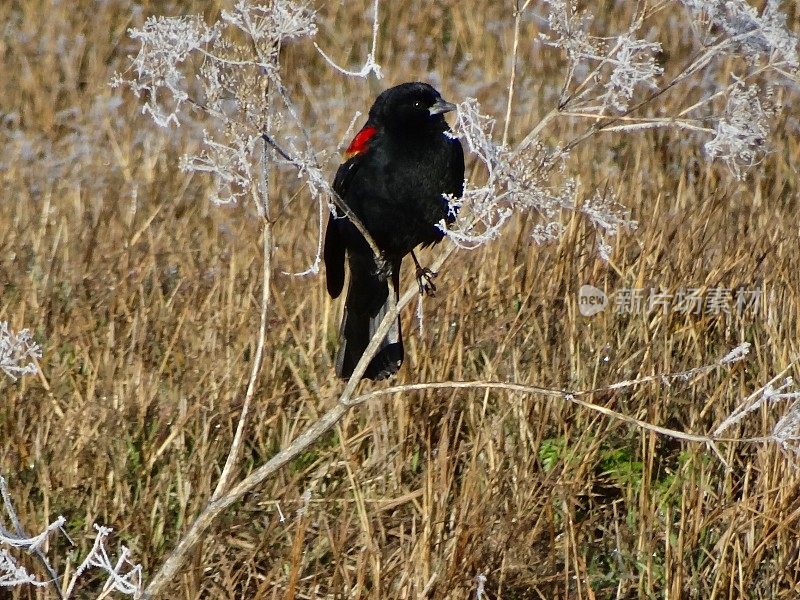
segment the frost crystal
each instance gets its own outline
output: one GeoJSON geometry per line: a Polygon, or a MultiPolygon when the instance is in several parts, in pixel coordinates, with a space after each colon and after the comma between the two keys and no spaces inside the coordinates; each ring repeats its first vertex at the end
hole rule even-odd
{"type": "Polygon", "coordinates": [[[203,47],[216,38],[219,32],[218,28],[209,28],[198,15],[183,17],[151,17],[145,23],[142,29],[132,29],[128,32],[132,38],[139,41],[141,45],[138,55],[133,59],[133,66],[138,76],[137,81],[125,82],[117,75],[111,85],[119,86],[127,83],[138,98],[145,94],[147,98],[142,109],[144,113],[150,114],[156,123],[165,128],[171,123],[179,124],[177,114],[182,103],[187,99],[186,84],[181,66],[193,52],[203,47]],[[171,105],[170,109],[165,108],[163,95],[167,95],[171,105]]]}
{"type": "Polygon", "coordinates": [[[128,595],[138,596],[142,589],[142,565],[132,563],[130,559],[131,554],[129,549],[124,546],[120,546],[120,553],[116,560],[111,559],[105,546],[105,539],[113,532],[111,528],[95,524],[94,526],[97,532],[92,549],[82,563],[78,566],[66,595],[69,596],[76,580],[88,567],[96,567],[105,572],[108,578],[104,586],[104,591],[113,590],[128,595]]]}
{"type": "Polygon", "coordinates": [[[287,0],[274,0],[266,4],[257,4],[244,0],[239,0],[231,10],[224,10],[216,23],[208,25],[198,15],[174,18],[156,17],[148,19],[142,29],[130,29],[130,36],[140,43],[139,53],[132,59],[136,77],[130,82],[117,75],[111,84],[128,87],[144,100],[144,110],[161,126],[179,123],[190,117],[183,109],[188,102],[205,117],[202,150],[196,154],[184,156],[181,165],[184,170],[202,172],[212,176],[214,184],[211,200],[217,204],[230,204],[249,197],[255,198],[258,211],[263,215],[265,207],[254,189],[261,189],[259,164],[263,156],[262,136],[285,125],[280,111],[272,109],[273,98],[281,98],[289,115],[296,119],[297,112],[290,104],[278,67],[281,44],[290,39],[315,36],[317,30],[314,11],[304,4],[287,0]]]}
{"type": "Polygon", "coordinates": [[[642,85],[651,88],[657,88],[656,80],[664,70],[656,64],[655,55],[661,51],[660,43],[636,39],[629,33],[619,37],[615,49],[607,60],[613,67],[605,86],[605,91],[601,98],[604,103],[620,111],[625,111],[634,95],[636,86],[642,85]]]}
{"type": "Polygon", "coordinates": [[[286,39],[302,37],[312,37],[316,35],[317,29],[314,19],[314,12],[303,6],[290,1],[280,1],[274,2],[269,5],[254,5],[245,0],[241,0],[236,4],[234,12],[222,10],[222,20],[233,25],[247,34],[256,42],[267,42],[271,45],[286,39]]]}
{"type": "Polygon", "coordinates": [[[42,354],[39,345],[33,341],[30,331],[26,329],[16,333],[9,329],[7,322],[0,322],[0,369],[9,377],[14,380],[24,375],[37,373],[36,361],[41,359],[42,354]]]}
{"type": "MultiPolygon", "coordinates": [[[[784,415],[775,426],[771,438],[780,443],[785,449],[790,441],[800,441],[800,406],[798,406],[800,398],[800,391],[796,390],[795,383],[791,377],[787,377],[781,384],[776,387],[772,385],[774,381],[767,384],[758,392],[751,395],[714,430],[714,435],[720,435],[732,426],[739,423],[748,415],[764,406],[774,405],[782,401],[794,401],[793,405],[784,415]]],[[[800,445],[795,447],[800,451],[800,445]]]]}
{"type": "MultiPolygon", "coordinates": [[[[108,577],[103,589],[104,592],[111,590],[138,597],[142,590],[142,570],[140,565],[131,563],[129,550],[122,545],[119,555],[115,561],[111,560],[105,547],[105,541],[112,530],[107,527],[95,525],[97,532],[92,549],[75,571],[63,596],[69,599],[80,575],[89,567],[95,567],[105,571],[108,577]]],[[[66,519],[61,515],[37,535],[28,537],[23,532],[10,497],[5,479],[0,475],[0,497],[6,513],[17,533],[6,530],[0,519],[0,545],[36,554],[40,558],[51,577],[57,579],[58,575],[51,567],[46,557],[41,551],[42,546],[51,534],[59,530],[66,535],[63,529],[66,519]]],[[[16,564],[13,556],[5,548],[0,548],[0,587],[27,584],[39,586],[49,585],[48,581],[40,581],[16,564]]],[[[100,596],[104,597],[108,594],[104,593],[100,596]]]]}
{"type": "Polygon", "coordinates": [[[798,55],[798,36],[786,28],[786,16],[780,10],[780,0],[767,0],[760,15],[754,7],[744,0],[681,0],[684,5],[707,22],[709,26],[719,29],[727,35],[734,46],[738,46],[745,57],[752,61],[764,57],[773,64],[780,64],[789,69],[794,69],[800,66],[800,59],[798,55]]]}
{"type": "Polygon", "coordinates": [[[597,56],[603,53],[605,45],[603,41],[589,35],[588,27],[592,19],[592,15],[577,10],[573,2],[565,0],[544,0],[549,7],[548,18],[549,34],[541,34],[542,40],[548,45],[564,50],[572,64],[576,64],[584,58],[597,56]]]}
{"type": "Polygon", "coordinates": [[[749,354],[751,346],[750,342],[743,342],[719,360],[720,364],[725,365],[741,361],[749,354]]]}
{"type": "MultiPolygon", "coordinates": [[[[4,530],[0,525],[0,543],[15,548],[22,548],[28,551],[34,551],[40,549],[52,532],[62,528],[66,520],[63,516],[59,516],[56,520],[49,525],[40,534],[31,537],[15,536],[4,530]]],[[[6,506],[10,505],[10,499],[3,486],[3,499],[6,506]]]]}
{"type": "Polygon", "coordinates": [[[765,151],[765,143],[769,132],[768,123],[769,113],[762,107],[759,88],[755,85],[745,88],[741,82],[736,82],[728,98],[727,107],[724,115],[716,124],[714,138],[704,145],[709,157],[721,159],[738,179],[745,178],[741,166],[748,168],[760,163],[765,151]]]}
{"type": "Polygon", "coordinates": [[[204,139],[205,149],[200,155],[185,155],[181,161],[181,168],[186,171],[204,172],[214,175],[214,187],[211,199],[214,204],[222,205],[234,203],[249,194],[250,186],[253,176],[251,155],[257,138],[249,137],[233,136],[228,145],[215,140],[208,132],[204,132],[204,139]]]}
{"type": "Polygon", "coordinates": [[[800,456],[800,402],[795,402],[775,426],[772,433],[772,438],[785,450],[794,452],[800,456]]]}
{"type": "Polygon", "coordinates": [[[10,587],[27,584],[31,584],[37,586],[47,586],[47,582],[40,581],[33,575],[28,573],[25,568],[17,565],[13,558],[4,550],[0,548],[0,587],[10,587]]]}
{"type": "Polygon", "coordinates": [[[456,132],[466,145],[468,151],[475,155],[487,170],[487,181],[480,187],[465,186],[462,198],[446,197],[450,206],[450,215],[456,217],[456,221],[448,228],[443,221],[439,226],[458,246],[465,248],[474,248],[496,237],[507,220],[512,216],[513,212],[507,202],[510,194],[505,187],[501,172],[509,153],[508,149],[497,144],[491,139],[496,120],[481,113],[479,103],[474,99],[468,99],[458,106],[456,132]]]}
{"type": "Polygon", "coordinates": [[[603,196],[598,192],[581,206],[581,211],[598,230],[598,251],[603,260],[609,260],[611,252],[611,247],[607,240],[606,236],[611,237],[615,236],[623,229],[635,230],[638,225],[637,221],[631,220],[629,211],[615,200],[613,194],[603,196]]]}
{"type": "Polygon", "coordinates": [[[634,34],[638,24],[631,27],[628,32],[618,36],[609,50],[609,40],[589,35],[588,28],[591,20],[590,16],[577,10],[575,3],[564,0],[548,0],[550,33],[541,36],[545,44],[562,50],[568,58],[570,77],[575,78],[578,73],[584,73],[583,92],[572,98],[573,104],[577,99],[601,102],[601,106],[592,106],[591,111],[604,110],[607,106],[619,111],[625,111],[634,95],[637,86],[656,87],[656,80],[664,71],[656,62],[656,56],[661,50],[661,44],[636,38],[634,34]],[[598,95],[594,95],[595,88],[604,90],[598,95]]]}

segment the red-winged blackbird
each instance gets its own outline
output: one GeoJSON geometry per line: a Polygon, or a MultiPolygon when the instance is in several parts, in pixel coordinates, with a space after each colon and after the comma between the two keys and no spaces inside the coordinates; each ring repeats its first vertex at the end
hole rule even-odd
{"type": "MultiPolygon", "coordinates": [[[[413,81],[388,89],[379,95],[370,110],[368,120],[347,149],[344,162],[336,173],[333,188],[372,236],[391,272],[396,291],[402,259],[419,245],[427,246],[442,240],[443,232],[435,225],[443,220],[449,223],[454,219],[444,195],[462,196],[464,177],[464,156],[460,141],[447,135],[450,129],[443,115],[456,107],[443,100],[438,91],[428,84],[413,81]]],[[[388,309],[389,287],[385,276],[379,272],[373,253],[364,238],[346,217],[336,218],[331,214],[326,233],[324,252],[328,292],[336,299],[343,289],[347,254],[350,278],[335,363],[337,376],[344,378],[350,376],[388,309]]],[[[366,369],[364,378],[383,379],[398,371],[404,355],[399,319],[382,342],[380,349],[366,369]]],[[[417,264],[417,279],[432,275],[417,264]]]]}

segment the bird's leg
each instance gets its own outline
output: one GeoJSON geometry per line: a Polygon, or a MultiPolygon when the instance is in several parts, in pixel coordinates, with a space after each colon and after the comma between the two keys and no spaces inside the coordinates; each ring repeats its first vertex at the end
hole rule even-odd
{"type": "Polygon", "coordinates": [[[416,277],[419,288],[420,295],[434,296],[437,288],[433,281],[437,274],[426,267],[422,267],[413,250],[411,252],[412,258],[416,266],[416,277]]]}
{"type": "Polygon", "coordinates": [[[387,279],[392,275],[392,266],[390,261],[386,257],[384,253],[380,253],[382,254],[375,259],[376,267],[375,273],[379,280],[383,281],[387,279]]]}

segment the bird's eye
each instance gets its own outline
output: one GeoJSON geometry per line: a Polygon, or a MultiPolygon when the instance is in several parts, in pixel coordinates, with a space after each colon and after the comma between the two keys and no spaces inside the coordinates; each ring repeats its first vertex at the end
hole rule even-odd
{"type": "Polygon", "coordinates": [[[422,101],[418,100],[414,102],[414,107],[417,108],[422,108],[423,106],[423,105],[422,101]]]}

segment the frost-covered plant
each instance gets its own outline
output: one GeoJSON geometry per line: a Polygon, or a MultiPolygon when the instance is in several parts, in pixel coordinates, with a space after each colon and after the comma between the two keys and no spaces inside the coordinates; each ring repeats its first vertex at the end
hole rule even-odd
{"type": "Polygon", "coordinates": [[[764,441],[771,441],[776,443],[784,450],[800,455],[800,393],[793,378],[787,377],[781,381],[780,377],[776,377],[748,397],[742,400],[739,405],[714,431],[714,436],[720,436],[734,426],[742,422],[747,416],[764,407],[772,407],[789,404],[789,409],[779,406],[778,410],[783,414],[774,427],[770,435],[764,438],[764,441]]]}
{"type": "Polygon", "coordinates": [[[567,174],[565,164],[574,146],[602,131],[637,131],[661,127],[684,129],[709,138],[703,146],[709,158],[723,162],[735,177],[742,179],[763,157],[768,148],[769,124],[776,111],[773,88],[777,79],[796,78],[798,39],[787,27],[777,1],[769,1],[760,14],[743,0],[732,2],[696,1],[683,3],[690,21],[701,15],[702,38],[695,59],[664,81],[665,67],[658,63],[662,48],[648,26],[649,18],[672,3],[651,7],[643,3],[626,29],[615,36],[601,36],[592,32],[593,17],[587,10],[578,10],[575,0],[546,0],[548,31],[540,36],[543,43],[562,52],[566,60],[566,74],[559,103],[516,149],[494,141],[495,119],[481,113],[478,103],[470,98],[460,104],[455,131],[472,155],[486,167],[483,180],[467,185],[462,199],[449,198],[456,221],[446,232],[457,245],[471,249],[497,237],[513,214],[535,212],[532,239],[539,243],[557,239],[563,233],[562,212],[579,211],[598,231],[598,254],[604,259],[611,257],[610,239],[622,230],[636,229],[636,223],[612,194],[593,191],[582,192],[577,182],[567,174]],[[548,122],[559,116],[592,120],[586,132],[555,147],[546,145],[540,137],[548,122]],[[666,116],[658,101],[674,88],[684,86],[688,94],[698,82],[717,82],[703,97],[666,116]],[[746,69],[737,75],[716,74],[714,66],[730,55],[743,56],[746,69]],[[638,116],[638,112],[660,112],[659,117],[638,116]]]}
{"type": "Polygon", "coordinates": [[[31,332],[25,329],[15,333],[9,327],[7,322],[3,321],[0,325],[0,369],[9,377],[14,380],[24,375],[37,373],[38,368],[36,363],[42,356],[40,347],[33,339],[31,332]]]}
{"type": "Polygon", "coordinates": [[[798,36],[788,29],[778,0],[768,0],[760,13],[745,0],[682,0],[651,5],[640,3],[627,30],[615,36],[601,36],[592,31],[593,18],[589,13],[579,11],[575,0],[547,0],[549,32],[541,35],[544,43],[559,50],[566,60],[566,75],[557,113],[568,117],[592,120],[588,133],[564,145],[565,149],[599,131],[636,131],[660,127],[677,128],[693,132],[709,140],[703,145],[709,158],[722,161],[738,179],[743,179],[748,168],[758,164],[768,149],[769,120],[775,115],[771,90],[782,82],[796,84],[798,80],[798,36]],[[695,31],[694,59],[665,78],[669,66],[659,64],[661,46],[648,24],[656,13],[683,5],[686,24],[695,31]],[[682,88],[685,105],[668,115],[657,102],[667,94],[682,88]],[[731,75],[723,62],[731,58],[742,58],[731,75]]]}
{"type": "Polygon", "coordinates": [[[609,109],[621,112],[626,111],[638,88],[657,88],[656,82],[664,70],[656,62],[656,57],[661,51],[661,43],[637,38],[637,34],[642,25],[641,20],[636,20],[627,31],[614,38],[605,38],[591,35],[589,29],[592,19],[589,13],[579,11],[574,0],[547,0],[549,31],[541,36],[545,44],[562,50],[568,59],[567,77],[561,102],[562,106],[580,104],[580,110],[605,114],[609,109]],[[571,96],[567,95],[572,84],[576,84],[571,96]]]}
{"type": "Polygon", "coordinates": [[[63,528],[66,519],[61,515],[36,536],[25,536],[10,497],[5,479],[0,475],[0,494],[7,517],[11,524],[11,529],[6,529],[0,518],[0,587],[9,587],[30,584],[38,587],[51,586],[57,590],[59,598],[71,598],[78,580],[89,567],[98,568],[106,573],[107,579],[102,592],[115,591],[136,597],[142,593],[142,570],[140,565],[133,563],[130,559],[130,550],[122,545],[117,559],[111,559],[104,543],[112,532],[111,528],[95,525],[96,534],[92,548],[83,561],[74,571],[65,592],[61,593],[60,577],[54,570],[41,549],[54,532],[60,531],[67,535],[63,528]],[[50,579],[46,580],[40,579],[18,564],[10,550],[22,551],[37,558],[42,564],[50,579]]]}
{"type": "MultiPolygon", "coordinates": [[[[458,220],[446,233],[457,245],[471,249],[497,237],[514,213],[535,212],[532,239],[539,243],[560,237],[564,211],[580,211],[598,230],[599,256],[609,258],[609,238],[636,225],[611,194],[582,189],[563,169],[573,146],[601,131],[634,131],[658,127],[676,127],[709,137],[704,146],[709,157],[724,162],[738,178],[763,158],[772,110],[759,78],[773,73],[785,78],[797,67],[797,39],[787,28],[777,1],[770,0],[760,13],[743,1],[694,0],[639,6],[626,29],[614,34],[593,32],[594,20],[588,10],[578,10],[576,0],[546,0],[548,31],[541,36],[543,43],[562,52],[566,60],[566,75],[559,104],[516,149],[494,140],[494,118],[482,113],[475,99],[460,102],[455,132],[485,168],[479,180],[468,182],[462,199],[449,199],[458,220]],[[655,13],[680,5],[697,32],[698,53],[690,63],[666,80],[660,45],[649,23],[655,13]],[[731,54],[745,57],[748,68],[673,115],[638,116],[673,88],[716,79],[712,66],[731,54]],[[586,133],[555,146],[545,144],[540,136],[548,121],[558,115],[592,121],[586,133]]],[[[211,200],[224,204],[252,197],[262,215],[266,209],[262,200],[268,161],[274,159],[295,166],[318,204],[320,231],[327,201],[336,212],[346,211],[330,188],[325,150],[314,148],[297,106],[284,86],[280,66],[281,47],[289,40],[315,37],[317,15],[308,5],[287,0],[259,4],[239,0],[231,11],[223,11],[219,20],[209,26],[198,16],[150,18],[142,28],[130,31],[141,47],[133,60],[134,78],[115,77],[115,84],[127,86],[143,99],[143,110],[161,125],[180,124],[187,105],[200,109],[208,116],[201,153],[183,157],[183,169],[211,174],[216,186],[211,200]]],[[[376,58],[379,0],[374,0],[372,49],[360,70],[340,68],[317,44],[313,45],[333,68],[349,76],[382,75],[376,58]]],[[[317,273],[320,263],[321,235],[317,255],[307,273],[317,273]]],[[[528,1],[523,10],[535,10],[528,1]]]]}
{"type": "MultiPolygon", "coordinates": [[[[79,577],[90,567],[100,568],[108,577],[102,591],[116,591],[137,597],[141,594],[141,566],[130,561],[130,550],[121,545],[118,559],[112,560],[105,546],[105,542],[112,530],[107,527],[95,525],[97,532],[93,546],[79,567],[75,570],[65,593],[61,593],[60,577],[53,568],[42,549],[52,535],[59,531],[69,538],[63,528],[66,518],[60,515],[37,535],[27,535],[24,531],[11,499],[5,478],[0,474],[0,497],[6,517],[0,516],[0,588],[28,585],[40,587],[52,586],[59,598],[70,598],[79,577]],[[40,562],[49,579],[41,579],[19,564],[14,552],[26,553],[40,562]]],[[[10,330],[6,322],[0,322],[0,367],[12,380],[38,372],[36,361],[41,358],[41,349],[32,339],[30,332],[25,329],[17,333],[10,330]]]]}
{"type": "Polygon", "coordinates": [[[28,584],[42,587],[49,583],[38,580],[35,575],[29,574],[24,567],[18,565],[6,549],[0,547],[0,587],[10,587],[28,584]]]}
{"type": "MultiPolygon", "coordinates": [[[[143,100],[143,110],[160,126],[180,125],[187,116],[187,105],[202,112],[206,118],[201,152],[184,156],[181,165],[184,170],[209,174],[215,182],[211,200],[219,205],[252,198],[261,216],[268,212],[266,194],[269,163],[290,164],[305,181],[312,198],[317,201],[320,232],[317,255],[310,268],[302,274],[318,272],[321,252],[321,231],[327,206],[352,215],[331,190],[328,173],[321,167],[328,153],[314,148],[297,106],[283,82],[280,63],[282,46],[289,40],[314,37],[317,31],[314,12],[307,4],[288,0],[273,0],[265,5],[239,0],[231,10],[224,10],[216,23],[208,25],[198,16],[170,17],[150,17],[142,28],[130,30],[131,37],[139,42],[141,48],[131,63],[136,76],[128,79],[117,73],[111,84],[116,87],[127,87],[143,100]]],[[[374,3],[373,44],[364,66],[359,71],[350,71],[339,66],[315,44],[316,48],[328,63],[344,74],[365,77],[371,74],[381,77],[381,70],[375,59],[379,3],[374,3]]]]}
{"type": "Polygon", "coordinates": [[[800,393],[796,392],[791,392],[787,394],[782,394],[782,398],[790,398],[795,401],[786,412],[782,418],[778,421],[773,429],[771,436],[784,450],[800,455],[800,393]]]}
{"type": "Polygon", "coordinates": [[[121,544],[119,554],[115,560],[111,558],[105,546],[105,542],[113,530],[109,527],[102,526],[95,524],[96,534],[92,548],[83,561],[76,569],[66,593],[66,597],[70,596],[79,577],[90,567],[98,568],[108,576],[103,588],[103,592],[110,590],[137,597],[142,593],[142,566],[131,562],[131,551],[125,546],[121,544]]]}
{"type": "Polygon", "coordinates": [[[696,28],[707,46],[722,45],[726,50],[740,54],[751,63],[763,61],[777,69],[793,70],[800,66],[800,57],[798,53],[798,38],[786,27],[786,16],[781,10],[781,0],[767,0],[761,13],[745,0],[680,0],[690,10],[700,27],[696,28]]]}
{"type": "Polygon", "coordinates": [[[715,137],[705,144],[705,149],[711,158],[721,158],[738,179],[743,178],[745,169],[755,166],[761,161],[769,132],[768,120],[772,115],[772,110],[764,108],[762,104],[763,94],[757,85],[745,87],[743,83],[736,81],[728,97],[726,110],[714,126],[715,137]]]}
{"type": "Polygon", "coordinates": [[[499,236],[505,224],[513,215],[525,212],[533,213],[539,219],[532,232],[535,242],[542,243],[556,239],[563,233],[561,211],[580,211],[598,231],[598,249],[602,258],[608,259],[611,249],[606,237],[615,235],[623,229],[635,229],[637,223],[630,219],[628,211],[609,195],[596,194],[581,204],[578,199],[579,188],[575,179],[565,175],[565,159],[567,155],[558,148],[550,148],[538,141],[514,149],[498,144],[492,136],[496,120],[481,113],[480,107],[476,100],[468,99],[458,105],[455,134],[461,138],[467,150],[484,165],[486,173],[482,184],[467,185],[461,198],[449,197],[451,214],[456,221],[448,227],[444,221],[439,226],[456,245],[465,248],[474,248],[499,236]]]}
{"type": "Polygon", "coordinates": [[[265,208],[253,192],[258,183],[259,158],[255,147],[281,126],[284,115],[297,115],[281,80],[279,59],[282,45],[291,39],[315,36],[314,13],[307,6],[287,0],[278,0],[262,5],[241,0],[230,10],[222,10],[219,21],[209,26],[198,15],[177,17],[150,17],[142,28],[130,30],[131,37],[139,42],[140,48],[132,63],[136,76],[127,80],[117,74],[111,85],[128,87],[143,100],[143,110],[160,126],[180,125],[185,116],[187,104],[204,112],[208,118],[208,128],[203,132],[203,149],[199,154],[183,156],[182,169],[212,174],[215,185],[212,201],[223,204],[240,201],[252,196],[262,215],[265,208]],[[271,111],[273,94],[287,105],[285,111],[271,111]]]}

